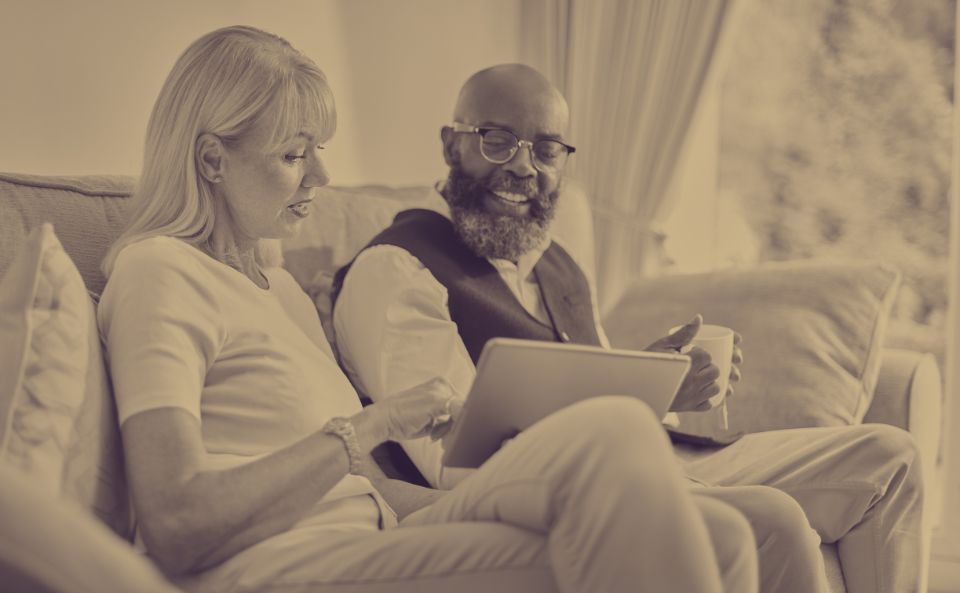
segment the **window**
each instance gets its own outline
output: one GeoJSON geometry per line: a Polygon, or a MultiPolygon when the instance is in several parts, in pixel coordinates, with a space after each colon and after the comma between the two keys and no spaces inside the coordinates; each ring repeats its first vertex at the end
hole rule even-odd
{"type": "Polygon", "coordinates": [[[880,0],[767,0],[747,3],[720,94],[720,130],[718,210],[730,213],[740,232],[718,233],[718,245],[729,261],[720,264],[815,258],[875,258],[897,266],[904,277],[888,330],[887,345],[935,353],[944,369],[948,302],[949,208],[952,144],[952,111],[955,1],[951,0],[884,1],[880,0]]]}
{"type": "Polygon", "coordinates": [[[932,585],[955,587],[960,568],[960,370],[952,368],[960,351],[960,303],[953,303],[953,319],[948,319],[949,298],[960,299],[960,243],[950,252],[951,219],[960,230],[960,212],[951,208],[951,179],[960,184],[960,155],[954,155],[954,113],[956,0],[752,0],[745,3],[738,31],[721,81],[706,92],[671,189],[678,194],[673,215],[666,225],[666,252],[677,272],[753,265],[764,262],[818,258],[838,259],[869,258],[894,264],[904,279],[887,330],[886,345],[935,353],[946,380],[944,506],[933,548],[932,585]],[[715,170],[718,176],[705,184],[702,172],[715,170]]]}

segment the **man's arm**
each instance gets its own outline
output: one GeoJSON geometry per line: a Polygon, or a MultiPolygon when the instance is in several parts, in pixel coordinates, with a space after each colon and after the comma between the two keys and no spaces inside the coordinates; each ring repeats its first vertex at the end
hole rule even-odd
{"type": "MultiPolygon", "coordinates": [[[[354,385],[373,401],[379,401],[437,378],[445,379],[460,398],[464,397],[473,383],[475,367],[448,312],[446,290],[418,260],[403,249],[392,246],[377,246],[362,252],[355,261],[346,277],[334,311],[334,324],[341,361],[354,385]]],[[[441,442],[424,438],[402,443],[403,448],[431,485],[447,490],[472,471],[443,467],[441,462],[443,451],[441,442]]]]}

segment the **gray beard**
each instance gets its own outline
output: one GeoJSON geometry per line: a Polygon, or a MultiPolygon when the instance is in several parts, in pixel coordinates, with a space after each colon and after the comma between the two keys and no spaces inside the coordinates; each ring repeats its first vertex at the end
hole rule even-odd
{"type": "Polygon", "coordinates": [[[491,259],[503,259],[517,263],[520,256],[540,246],[547,238],[550,223],[553,217],[559,188],[555,192],[545,193],[540,191],[535,181],[512,178],[508,175],[496,175],[492,178],[476,179],[465,173],[456,162],[451,168],[443,193],[449,205],[454,228],[458,236],[476,256],[491,259]],[[530,201],[530,208],[526,216],[515,216],[487,212],[483,204],[483,197],[487,190],[494,188],[525,194],[530,201]]]}
{"type": "Polygon", "coordinates": [[[450,206],[454,227],[459,237],[473,253],[481,257],[491,259],[503,259],[516,263],[520,256],[536,248],[546,240],[548,229],[548,222],[527,218],[520,218],[507,215],[496,215],[473,209],[450,206]]]}

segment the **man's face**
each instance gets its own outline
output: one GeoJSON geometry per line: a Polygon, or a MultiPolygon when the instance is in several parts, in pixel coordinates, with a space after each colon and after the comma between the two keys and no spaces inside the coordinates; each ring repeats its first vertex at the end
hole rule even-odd
{"type": "Polygon", "coordinates": [[[450,170],[444,194],[449,204],[456,232],[474,253],[482,257],[517,261],[519,257],[544,243],[554,213],[565,159],[558,161],[547,140],[562,142],[568,123],[568,112],[565,100],[547,80],[534,70],[522,65],[500,65],[477,73],[468,80],[461,91],[454,113],[455,126],[442,129],[444,156],[450,170]],[[531,143],[538,142],[539,160],[535,160],[531,143]]]}
{"type": "MultiPolygon", "coordinates": [[[[535,248],[545,240],[554,214],[563,171],[535,165],[530,145],[522,145],[508,162],[498,164],[490,162],[481,151],[481,134],[454,132],[448,129],[445,141],[446,156],[450,168],[445,193],[456,232],[472,251],[481,257],[509,260],[515,262],[523,254],[535,248]]],[[[566,105],[544,101],[526,101],[522,98],[516,101],[486,102],[483,111],[464,123],[483,128],[492,128],[510,131],[519,139],[533,142],[544,139],[561,140],[566,123],[566,105]]]]}
{"type": "Polygon", "coordinates": [[[544,175],[521,177],[496,165],[487,168],[486,173],[478,177],[468,172],[456,157],[451,165],[444,193],[449,204],[455,230],[467,246],[480,257],[502,259],[516,262],[521,255],[535,248],[544,241],[554,214],[558,193],[559,179],[549,180],[544,175]]]}

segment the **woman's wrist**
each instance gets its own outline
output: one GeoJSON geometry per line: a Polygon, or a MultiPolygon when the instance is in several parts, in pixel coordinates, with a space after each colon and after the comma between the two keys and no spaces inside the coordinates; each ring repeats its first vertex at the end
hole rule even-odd
{"type": "Polygon", "coordinates": [[[355,429],[358,443],[360,448],[364,453],[368,453],[387,440],[387,435],[382,422],[379,421],[379,417],[374,410],[368,407],[349,418],[355,429]]]}
{"type": "Polygon", "coordinates": [[[344,448],[348,461],[348,473],[356,475],[360,475],[363,471],[363,464],[366,456],[365,452],[361,450],[355,427],[349,419],[341,417],[333,417],[322,427],[322,432],[328,435],[334,436],[340,440],[344,448]]]}

